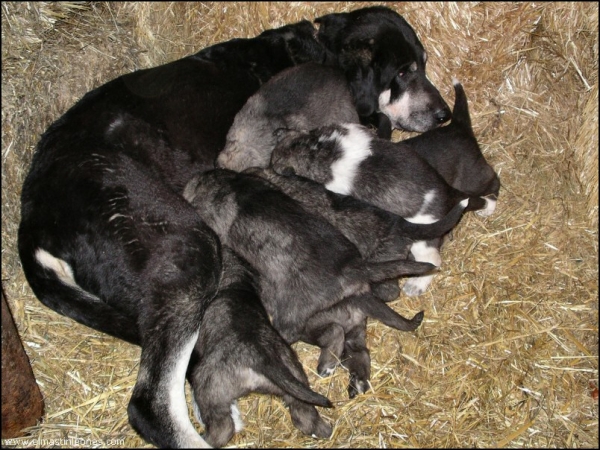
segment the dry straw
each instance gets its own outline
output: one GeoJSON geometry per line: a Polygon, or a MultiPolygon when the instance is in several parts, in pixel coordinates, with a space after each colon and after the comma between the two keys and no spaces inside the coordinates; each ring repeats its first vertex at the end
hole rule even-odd
{"type": "MultiPolygon", "coordinates": [[[[469,97],[474,127],[486,157],[499,173],[503,184],[496,214],[487,219],[468,214],[443,249],[443,266],[430,291],[417,298],[402,298],[392,304],[401,313],[427,312],[423,326],[416,333],[401,333],[373,322],[368,325],[368,341],[372,354],[372,391],[349,401],[346,395],[347,374],[340,368],[331,378],[319,379],[314,372],[318,350],[302,343],[295,346],[316,390],[330,397],[337,408],[322,412],[335,426],[331,440],[315,440],[295,430],[280,399],[251,394],[239,404],[248,426],[229,445],[243,447],[595,447],[598,442],[598,401],[590,395],[598,382],[598,3],[445,3],[389,3],[415,27],[428,51],[430,77],[452,104],[451,76],[461,79],[469,97]]],[[[39,135],[85,92],[123,73],[164,63],[229,38],[253,36],[262,30],[336,11],[350,11],[367,3],[206,3],[2,2],[2,281],[47,405],[43,422],[30,430],[33,438],[46,439],[38,444],[73,446],[88,438],[87,445],[113,447],[146,446],[127,423],[126,407],[137,372],[139,349],[79,325],[47,309],[36,300],[24,279],[16,249],[20,189],[39,135]]],[[[23,438],[16,447],[32,444],[23,438]]],[[[397,131],[394,139],[406,137],[397,131]]]]}

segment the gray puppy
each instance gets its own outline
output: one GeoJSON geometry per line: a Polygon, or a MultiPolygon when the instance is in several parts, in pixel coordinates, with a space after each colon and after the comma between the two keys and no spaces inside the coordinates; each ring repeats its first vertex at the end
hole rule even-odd
{"type": "MultiPolygon", "coordinates": [[[[456,205],[442,220],[429,224],[416,224],[408,221],[400,216],[353,197],[336,193],[328,190],[321,184],[309,179],[291,174],[286,176],[280,175],[271,169],[251,168],[245,171],[262,177],[273,183],[286,194],[299,202],[307,211],[321,216],[333,225],[358,248],[363,258],[370,261],[381,261],[408,258],[411,246],[415,241],[436,239],[443,236],[454,228],[462,216],[463,211],[468,204],[468,200],[464,200],[456,205]]],[[[384,301],[390,301],[398,298],[399,290],[397,279],[371,284],[372,292],[384,301]]]]}
{"type": "Polygon", "coordinates": [[[268,167],[271,153],[278,141],[273,132],[279,128],[310,129],[334,123],[360,123],[343,71],[315,63],[307,63],[286,70],[276,75],[257,91],[237,114],[227,136],[225,146],[216,161],[216,166],[238,171],[251,167],[268,167]]]}
{"type": "MultiPolygon", "coordinates": [[[[296,201],[282,192],[271,183],[261,177],[222,169],[217,169],[195,176],[186,187],[183,195],[196,209],[201,218],[215,231],[223,244],[229,246],[249,262],[260,273],[260,296],[274,326],[289,344],[300,340],[318,346],[322,349],[317,370],[321,376],[331,373],[342,357],[346,335],[351,335],[356,328],[363,329],[366,317],[373,317],[394,328],[407,331],[416,329],[422,321],[422,311],[410,320],[405,319],[371,294],[369,283],[409,274],[422,274],[435,268],[430,264],[404,260],[373,262],[365,261],[356,247],[345,236],[322,217],[308,212],[296,201]]],[[[351,375],[350,395],[365,391],[370,367],[364,368],[364,358],[351,358],[345,363],[351,375]]],[[[362,355],[367,347],[362,343],[355,350],[362,355]]]]}
{"type": "Polygon", "coordinates": [[[325,438],[331,435],[332,428],[319,415],[314,405],[328,407],[332,406],[327,398],[310,390],[307,377],[295,353],[272,326],[258,295],[255,284],[256,275],[250,266],[230,249],[223,246],[222,255],[222,272],[217,296],[209,305],[204,315],[192,358],[194,362],[190,367],[190,380],[194,394],[196,416],[204,425],[206,431],[204,437],[211,446],[222,447],[243,427],[235,400],[251,392],[257,392],[282,396],[289,409],[293,424],[305,434],[325,438]]]}

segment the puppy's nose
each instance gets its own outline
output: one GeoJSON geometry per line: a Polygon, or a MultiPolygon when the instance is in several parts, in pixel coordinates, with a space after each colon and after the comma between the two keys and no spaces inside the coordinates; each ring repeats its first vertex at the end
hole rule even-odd
{"type": "Polygon", "coordinates": [[[442,124],[448,121],[451,117],[451,113],[449,109],[450,108],[444,107],[434,113],[434,116],[438,124],[442,124]]]}

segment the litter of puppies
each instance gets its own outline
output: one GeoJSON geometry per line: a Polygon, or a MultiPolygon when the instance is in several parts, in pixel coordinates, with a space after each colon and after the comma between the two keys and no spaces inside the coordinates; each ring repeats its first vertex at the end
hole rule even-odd
{"type": "MultiPolygon", "coordinates": [[[[148,246],[149,241],[137,240],[141,243],[136,243],[135,238],[145,238],[153,241],[155,236],[159,236],[163,233],[168,237],[163,244],[157,246],[157,250],[158,255],[166,256],[167,261],[160,261],[154,272],[150,272],[148,276],[144,276],[145,280],[151,281],[148,284],[149,291],[153,290],[152,281],[156,276],[163,277],[165,274],[174,275],[173,269],[169,267],[168,263],[172,262],[177,269],[182,265],[186,265],[186,258],[192,257],[184,254],[178,255],[179,249],[187,247],[192,242],[192,236],[188,237],[184,234],[178,235],[171,234],[176,230],[168,220],[164,220],[169,208],[176,214],[178,210],[187,208],[179,201],[172,202],[168,202],[168,208],[154,210],[148,210],[138,215],[135,209],[137,203],[142,196],[143,186],[141,190],[135,191],[132,187],[128,189],[128,195],[126,199],[122,196],[108,195],[107,198],[114,204],[114,209],[108,210],[106,214],[106,218],[113,227],[118,238],[132,246],[131,248],[135,249],[138,254],[137,264],[143,264],[144,250],[144,246],[148,246]],[[138,217],[142,219],[143,226],[147,226],[149,231],[151,231],[150,238],[142,234],[137,235],[131,234],[132,224],[134,229],[136,225],[133,221],[138,220],[138,217]],[[176,236],[185,236],[186,240],[177,242],[177,239],[169,239],[176,236]],[[128,206],[126,202],[130,202],[128,206]]],[[[129,146],[143,150],[144,146],[148,145],[147,142],[151,141],[150,145],[154,146],[158,149],[157,156],[165,155],[169,150],[169,146],[173,144],[172,136],[170,135],[173,131],[168,128],[170,127],[162,128],[148,127],[144,121],[146,117],[141,120],[135,116],[133,117],[127,112],[122,112],[121,116],[107,122],[108,126],[104,134],[106,145],[115,145],[120,147],[129,146]],[[145,137],[149,140],[144,142],[141,136],[145,137]]],[[[62,252],[57,246],[48,245],[47,247],[39,247],[34,253],[34,257],[37,262],[44,270],[55,274],[59,281],[71,286],[75,285],[76,289],[81,288],[84,292],[94,294],[87,299],[92,300],[99,297],[98,291],[93,291],[92,284],[87,281],[82,281],[82,267],[73,256],[63,252],[57,256],[56,251],[62,252]]],[[[139,164],[130,166],[125,165],[115,171],[115,167],[118,167],[119,161],[113,161],[109,155],[103,156],[96,153],[95,160],[90,162],[95,165],[86,167],[85,162],[80,166],[87,171],[88,167],[97,168],[104,172],[105,176],[101,182],[107,181],[106,187],[117,186],[129,180],[138,180],[153,179],[154,174],[150,175],[144,172],[144,168],[140,169],[139,164]]],[[[169,373],[182,374],[181,369],[177,363],[186,358],[183,353],[176,352],[167,357],[173,360],[175,364],[169,373]]],[[[173,444],[167,441],[160,441],[149,436],[150,440],[158,445],[185,445],[192,441],[178,441],[176,436],[173,444]]],[[[125,312],[122,324],[122,328],[128,328],[132,315],[126,310],[120,309],[120,312],[125,312]]],[[[210,271],[205,274],[210,278],[214,278],[214,283],[212,280],[208,285],[220,285],[219,277],[222,277],[224,272],[220,274],[212,274],[210,271]]],[[[180,192],[183,191],[184,184],[175,177],[172,181],[175,189],[180,192]]],[[[142,368],[140,368],[139,383],[142,383],[144,377],[154,378],[154,374],[148,374],[144,375],[142,368]]],[[[215,257],[213,266],[218,270],[220,263],[217,261],[223,256],[219,256],[219,252],[215,250],[215,257]]],[[[182,228],[188,226],[193,229],[193,220],[187,219],[181,223],[182,228]]],[[[143,313],[152,324],[152,309],[145,309],[143,313]]],[[[371,279],[360,288],[361,294],[363,289],[368,290],[367,286],[374,287],[371,279]]],[[[133,342],[140,337],[135,335],[136,324],[131,329],[134,335],[128,339],[133,342]]],[[[158,256],[152,256],[149,260],[150,265],[156,264],[158,256]]],[[[159,391],[163,389],[159,378],[155,385],[159,391]]],[[[168,286],[168,282],[178,278],[169,279],[167,278],[163,280],[164,287],[168,286]]],[[[363,323],[357,333],[363,333],[367,330],[363,323]]],[[[146,394],[139,395],[137,387],[134,396],[137,395],[137,398],[144,398],[146,394]]],[[[357,249],[362,258],[363,253],[357,245],[353,253],[356,254],[357,249]]],[[[171,175],[167,172],[166,177],[162,174],[158,178],[166,179],[171,175]]],[[[278,134],[284,134],[289,132],[289,130],[280,130],[278,134]]],[[[194,320],[198,320],[194,313],[188,315],[194,320]]],[[[180,408],[174,415],[179,420],[178,414],[182,413],[180,408]]],[[[156,196],[160,199],[163,191],[159,190],[156,196]]],[[[144,415],[143,408],[139,408],[139,415],[144,415]]],[[[168,403],[165,403],[166,411],[172,406],[168,403]]],[[[181,164],[181,161],[175,161],[175,170],[177,170],[177,164],[181,164]]],[[[289,236],[295,237],[298,231],[296,230],[289,236]]],[[[140,427],[142,435],[145,433],[144,426],[140,427]]],[[[146,338],[141,337],[142,345],[143,347],[146,338]]],[[[207,292],[211,292],[209,288],[201,287],[207,292]]],[[[165,366],[171,365],[171,362],[167,363],[167,359],[165,359],[165,366]]],[[[190,168],[190,175],[197,170],[190,168]]],[[[207,242],[197,241],[202,245],[206,245],[207,242]]],[[[189,348],[187,344],[180,343],[187,349],[189,348]]],[[[144,360],[145,348],[142,353],[142,360],[144,360]]],[[[158,405],[152,406],[151,410],[155,410],[158,405]]],[[[390,120],[390,123],[397,124],[397,121],[390,120]]],[[[236,177],[246,178],[243,175],[236,175],[236,177]]],[[[411,65],[406,69],[411,73],[411,65]]],[[[157,423],[159,434],[161,425],[157,423]]],[[[157,361],[155,355],[151,361],[157,361]]],[[[458,245],[461,243],[456,241],[453,244],[458,245]]],[[[447,127],[443,127],[435,130],[438,131],[447,127]]],[[[218,288],[214,293],[218,296],[218,288]]],[[[368,121],[375,120],[372,116],[368,121]]],[[[243,205],[253,205],[251,202],[243,205]]],[[[129,337],[124,333],[123,338],[129,337]]],[[[421,215],[427,214],[426,210],[421,215]]],[[[250,208],[256,208],[256,206],[250,206],[250,208]]],[[[424,316],[427,317],[427,309],[424,316]]],[[[189,336],[195,336],[193,332],[189,336]]],[[[118,324],[114,323],[111,325],[115,326],[118,324]]],[[[232,217],[225,217],[228,220],[232,217]]],[[[377,251],[374,252],[377,258],[377,251]]],[[[414,312],[420,309],[413,309],[414,312]]],[[[336,243],[340,238],[336,238],[336,243]]],[[[137,318],[132,320],[137,322],[137,318]]],[[[194,267],[189,269],[196,270],[194,267]]],[[[165,350],[161,351],[164,355],[165,350]]],[[[469,90],[467,82],[467,91],[469,90]]],[[[380,124],[386,120],[380,121],[380,124]]],[[[173,348],[177,350],[178,346],[173,348]]],[[[348,351],[343,353],[347,355],[348,351]]],[[[230,215],[234,215],[229,211],[230,215]]],[[[275,234],[271,231],[271,235],[275,234]]],[[[377,247],[373,247],[376,251],[377,247]]],[[[381,128],[377,126],[378,130],[381,128]]],[[[410,352],[407,356],[410,356],[410,352]]]]}

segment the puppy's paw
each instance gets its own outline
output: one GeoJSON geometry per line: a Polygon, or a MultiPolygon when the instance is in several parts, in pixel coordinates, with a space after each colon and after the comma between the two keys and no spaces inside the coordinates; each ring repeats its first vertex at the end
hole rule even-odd
{"type": "Polygon", "coordinates": [[[484,198],[486,202],[486,206],[482,209],[475,211],[476,214],[483,217],[488,217],[494,213],[496,208],[497,200],[494,198],[488,197],[484,197],[484,198]]]}
{"type": "Polygon", "coordinates": [[[356,397],[356,395],[365,393],[369,388],[369,384],[368,380],[359,378],[356,374],[350,374],[350,378],[348,388],[348,394],[350,399],[356,397]]]}
{"type": "Polygon", "coordinates": [[[323,367],[318,367],[317,370],[318,375],[323,378],[331,376],[335,371],[336,366],[327,366],[323,367]]]}
{"type": "Polygon", "coordinates": [[[312,434],[310,435],[314,438],[328,438],[331,436],[332,432],[332,426],[326,422],[320,417],[319,418],[319,419],[312,434]]]}
{"type": "Polygon", "coordinates": [[[422,276],[420,277],[414,277],[407,280],[402,289],[405,295],[410,296],[417,296],[422,294],[426,291],[432,280],[432,276],[422,276]]]}

